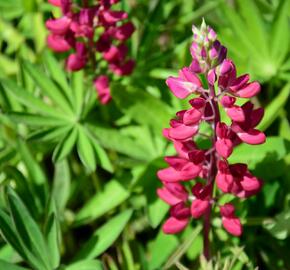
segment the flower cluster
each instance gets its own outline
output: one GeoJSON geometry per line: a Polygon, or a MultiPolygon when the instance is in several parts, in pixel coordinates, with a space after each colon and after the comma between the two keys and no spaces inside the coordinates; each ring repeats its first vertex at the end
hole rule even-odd
{"type": "Polygon", "coordinates": [[[229,193],[241,198],[246,198],[255,194],[259,191],[262,185],[261,180],[251,174],[246,165],[241,163],[229,164],[228,159],[233,151],[234,147],[242,143],[253,144],[260,144],[265,142],[265,134],[255,128],[261,120],[264,112],[262,108],[257,108],[248,100],[241,106],[236,104],[236,98],[244,98],[248,99],[259,93],[260,87],[259,82],[249,82],[249,75],[237,76],[236,68],[233,62],[227,58],[227,50],[220,43],[215,32],[203,22],[200,28],[193,27],[193,41],[190,51],[193,59],[191,65],[180,70],[178,77],[169,77],[166,82],[173,94],[182,100],[192,94],[197,95],[189,100],[190,108],[176,113],[176,118],[171,120],[170,127],[163,130],[163,135],[174,144],[177,155],[164,158],[169,167],[159,170],[157,174],[164,187],[157,189],[158,196],[164,201],[171,206],[170,216],[163,226],[163,231],[170,234],[179,232],[184,229],[192,218],[197,219],[204,216],[206,230],[208,231],[212,206],[219,206],[223,227],[233,235],[238,236],[242,235],[242,226],[240,220],[235,214],[235,208],[230,202],[220,206],[218,198],[224,194],[229,193]],[[192,138],[205,136],[212,146],[208,149],[200,149],[192,138]],[[198,132],[201,122],[207,123],[210,132],[204,134],[198,132]],[[229,119],[230,125],[222,122],[220,114],[221,107],[225,110],[225,114],[229,119]],[[201,82],[200,73],[208,80],[206,86],[201,82]],[[215,183],[220,191],[215,197],[213,193],[215,183]]]}
{"type": "MultiPolygon", "coordinates": [[[[127,59],[127,55],[128,49],[124,42],[132,35],[135,29],[131,22],[124,22],[129,15],[123,11],[116,11],[111,9],[112,5],[117,3],[119,0],[99,0],[95,5],[89,6],[88,1],[84,0],[81,7],[69,0],[48,0],[51,4],[60,8],[63,15],[61,18],[47,19],[46,26],[50,33],[47,38],[47,43],[49,48],[56,52],[70,52],[66,62],[66,69],[70,71],[77,71],[81,69],[88,68],[95,72],[97,68],[97,61],[105,60],[110,71],[118,76],[122,76],[131,74],[134,68],[135,62],[131,59],[127,59]]],[[[108,103],[111,99],[109,84],[109,79],[107,75],[102,75],[94,79],[94,83],[99,99],[102,104],[108,103]]]]}

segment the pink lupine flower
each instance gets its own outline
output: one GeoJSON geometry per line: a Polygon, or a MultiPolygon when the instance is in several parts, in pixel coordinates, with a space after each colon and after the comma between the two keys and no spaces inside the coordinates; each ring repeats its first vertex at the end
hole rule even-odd
{"type": "Polygon", "coordinates": [[[53,33],[54,34],[59,35],[63,35],[67,32],[69,28],[71,23],[71,19],[65,16],[62,17],[58,19],[48,19],[45,24],[47,29],[53,33]]]}
{"type": "Polygon", "coordinates": [[[56,52],[70,52],[65,62],[67,71],[77,71],[81,69],[90,69],[91,73],[97,71],[97,58],[98,60],[98,65],[100,61],[105,61],[105,65],[101,66],[103,71],[103,66],[107,67],[107,73],[98,77],[94,83],[101,104],[107,104],[111,99],[109,84],[109,73],[119,76],[124,76],[129,75],[133,72],[135,65],[135,61],[127,57],[128,50],[125,44],[126,40],[132,35],[135,29],[133,23],[127,20],[128,14],[121,10],[112,9],[112,5],[116,4],[119,0],[99,0],[97,4],[82,3],[77,7],[69,0],[48,0],[49,3],[60,8],[63,15],[59,18],[48,19],[46,22],[46,27],[50,32],[47,38],[47,43],[49,48],[56,52]],[[102,57],[95,57],[98,53],[102,57]]]}
{"type": "Polygon", "coordinates": [[[228,203],[220,207],[220,211],[222,216],[222,223],[225,229],[231,234],[235,236],[240,236],[242,233],[242,226],[240,221],[239,218],[236,217],[234,213],[234,207],[232,204],[228,203]]]}
{"type": "Polygon", "coordinates": [[[243,121],[238,121],[240,122],[234,121],[232,123],[231,128],[243,142],[250,144],[261,144],[265,142],[266,138],[264,133],[254,128],[260,123],[264,114],[264,110],[262,108],[254,109],[254,105],[250,102],[246,102],[241,108],[242,109],[245,116],[245,120],[243,121]]]}
{"type": "Polygon", "coordinates": [[[111,99],[111,97],[109,85],[109,80],[107,76],[103,75],[102,75],[95,79],[94,84],[95,87],[98,94],[98,98],[102,104],[107,104],[111,99]]]}
{"type": "Polygon", "coordinates": [[[74,54],[69,55],[69,56],[66,63],[66,68],[70,71],[76,71],[81,69],[86,65],[87,59],[87,51],[85,45],[82,43],[77,43],[76,46],[76,53],[74,54]]]}
{"type": "Polygon", "coordinates": [[[211,201],[210,195],[210,191],[207,186],[204,188],[201,183],[196,183],[192,189],[192,192],[195,198],[192,202],[191,207],[191,214],[193,218],[199,218],[205,214],[208,210],[210,207],[210,199],[211,201]]]}
{"type": "Polygon", "coordinates": [[[56,52],[65,52],[71,49],[71,46],[67,40],[62,36],[57,35],[53,34],[50,34],[47,38],[47,43],[48,47],[52,49],[56,52]]]}
{"type": "Polygon", "coordinates": [[[182,99],[185,98],[192,93],[197,91],[201,86],[201,82],[197,75],[196,75],[189,70],[189,68],[183,68],[183,69],[179,71],[179,77],[169,77],[166,81],[166,82],[168,86],[175,96],[182,99]]]}
{"type": "Polygon", "coordinates": [[[163,231],[170,234],[180,232],[185,228],[192,218],[204,218],[204,256],[209,259],[209,237],[211,208],[219,206],[223,227],[231,234],[239,237],[242,233],[242,224],[234,212],[234,208],[232,204],[219,205],[219,199],[222,194],[229,193],[243,199],[255,195],[262,188],[262,181],[251,174],[246,164],[239,163],[229,164],[228,159],[234,151],[235,147],[241,143],[258,144],[265,142],[265,134],[256,128],[263,116],[263,108],[257,108],[248,100],[241,106],[237,105],[237,98],[249,98],[255,96],[261,90],[259,82],[251,82],[248,74],[237,77],[236,68],[232,60],[226,58],[227,50],[217,39],[216,33],[203,22],[201,28],[193,27],[193,36],[194,40],[190,48],[192,59],[191,65],[180,70],[178,77],[170,77],[165,81],[173,94],[178,98],[183,99],[191,95],[196,95],[189,102],[191,107],[176,113],[176,117],[170,121],[170,127],[163,129],[163,135],[174,144],[177,155],[164,158],[170,167],[158,170],[157,175],[164,186],[157,191],[160,198],[171,206],[169,219],[163,225],[163,231]],[[204,138],[210,146],[206,149],[199,149],[198,144],[193,141],[197,135],[199,139],[204,138]],[[204,134],[200,130],[200,124],[203,122],[207,123],[211,131],[204,134]],[[224,110],[229,121],[222,122],[219,110],[224,110]],[[170,190],[171,184],[180,192],[175,193],[170,190]],[[207,83],[202,83],[199,73],[206,79],[207,83]],[[192,188],[192,196],[188,192],[188,188],[192,188]],[[213,190],[217,190],[216,198],[213,190]],[[217,189],[213,189],[216,184],[217,189]]]}
{"type": "Polygon", "coordinates": [[[48,0],[48,2],[52,5],[59,7],[61,6],[61,0],[48,0]]]}

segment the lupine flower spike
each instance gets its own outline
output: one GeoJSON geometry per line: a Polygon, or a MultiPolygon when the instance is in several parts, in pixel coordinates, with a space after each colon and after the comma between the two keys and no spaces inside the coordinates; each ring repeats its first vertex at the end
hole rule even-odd
{"type": "Polygon", "coordinates": [[[234,236],[240,236],[242,232],[242,225],[239,218],[235,214],[234,204],[229,203],[218,205],[218,198],[213,195],[214,184],[218,187],[219,192],[218,196],[229,193],[241,198],[246,198],[256,194],[262,186],[262,181],[251,174],[246,165],[241,163],[231,164],[227,161],[236,146],[242,143],[253,144],[261,144],[265,142],[265,134],[256,129],[263,116],[263,108],[256,108],[248,99],[258,94],[260,90],[260,84],[256,82],[251,82],[248,74],[238,76],[234,62],[227,58],[227,50],[217,39],[216,33],[203,22],[200,28],[193,26],[193,42],[190,49],[192,57],[191,66],[180,69],[178,77],[169,77],[166,82],[172,93],[178,98],[183,99],[189,96],[194,95],[189,101],[190,105],[188,109],[176,113],[176,118],[170,121],[170,127],[163,130],[163,135],[174,144],[177,155],[164,157],[169,167],[158,171],[158,176],[164,186],[156,191],[160,198],[171,206],[170,216],[164,224],[163,229],[164,233],[173,234],[182,231],[192,219],[204,218],[204,256],[209,259],[209,236],[211,211],[214,206],[219,209],[224,229],[234,236]],[[211,144],[210,149],[200,149],[193,139],[202,135],[210,136],[211,144]],[[208,134],[199,134],[199,127],[202,121],[208,123],[212,131],[208,134]],[[220,109],[224,110],[231,123],[228,125],[221,121],[220,109]],[[244,104],[240,107],[236,103],[236,98],[246,98],[244,104]],[[205,76],[207,84],[202,83],[200,74],[205,76]]]}
{"type": "MultiPolygon", "coordinates": [[[[79,5],[69,0],[48,0],[49,3],[60,8],[63,15],[61,18],[54,18],[46,21],[46,26],[50,33],[47,38],[48,47],[54,51],[59,53],[66,52],[70,53],[66,62],[66,69],[69,71],[77,71],[86,68],[90,69],[95,73],[98,66],[96,60],[96,56],[99,58],[98,63],[103,59],[107,64],[108,70],[118,76],[122,76],[131,74],[134,68],[135,62],[131,59],[127,59],[127,53],[128,49],[125,43],[135,30],[134,25],[129,21],[125,22],[128,16],[127,12],[121,11],[116,11],[111,9],[112,5],[117,3],[119,0],[99,0],[95,5],[89,6],[86,0],[82,1],[83,5],[79,5]]],[[[94,85],[98,94],[98,98],[102,104],[108,103],[111,99],[108,72],[105,68],[104,74],[98,75],[94,79],[94,85]]]]}

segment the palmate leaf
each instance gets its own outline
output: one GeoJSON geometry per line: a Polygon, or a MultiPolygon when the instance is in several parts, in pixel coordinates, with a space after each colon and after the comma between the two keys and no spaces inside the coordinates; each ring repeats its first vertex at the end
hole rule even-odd
{"type": "Polygon", "coordinates": [[[92,259],[98,256],[106,250],[118,237],[123,230],[130,218],[132,214],[133,210],[127,210],[109,220],[108,222],[98,229],[95,232],[91,238],[81,249],[76,256],[76,260],[92,259]]]}
{"type": "Polygon", "coordinates": [[[98,141],[85,126],[86,121],[83,111],[85,100],[83,85],[83,73],[79,72],[73,73],[70,85],[64,73],[55,59],[49,52],[45,52],[44,58],[48,70],[52,78],[50,78],[37,67],[28,62],[24,62],[23,66],[25,71],[33,80],[43,94],[51,98],[54,104],[44,102],[40,97],[36,97],[30,92],[20,87],[12,81],[6,80],[2,82],[5,90],[27,108],[29,112],[23,112],[21,107],[15,112],[10,112],[6,115],[11,121],[27,125],[33,130],[29,136],[29,140],[57,142],[52,157],[54,162],[60,161],[70,154],[75,147],[82,162],[88,169],[88,171],[93,171],[96,167],[97,161],[105,169],[111,172],[113,171],[113,167],[105,151],[98,145],[98,141]]]}
{"type": "Polygon", "coordinates": [[[271,32],[271,59],[275,62],[277,67],[279,67],[283,62],[286,56],[289,51],[289,31],[288,16],[287,11],[289,10],[290,6],[290,1],[288,0],[281,0],[280,2],[279,0],[279,5],[276,10],[271,32]]]}
{"type": "Polygon", "coordinates": [[[43,93],[48,96],[58,105],[61,110],[71,116],[75,115],[74,114],[68,100],[66,99],[64,95],[58,87],[54,84],[52,80],[47,77],[40,69],[28,62],[24,62],[23,64],[24,68],[30,75],[34,80],[35,82],[40,88],[43,93]]]}
{"type": "Polygon", "coordinates": [[[78,133],[77,128],[73,128],[66,134],[65,134],[61,141],[58,144],[54,150],[52,158],[54,162],[56,162],[60,161],[66,157],[72,150],[77,140],[78,133]]]}
{"type": "Polygon", "coordinates": [[[25,206],[16,193],[10,188],[8,188],[8,199],[9,207],[11,218],[13,222],[13,227],[14,227],[26,248],[32,252],[38,260],[42,262],[46,270],[47,269],[51,269],[51,262],[44,237],[35,221],[33,219],[25,206]]]}
{"type": "Polygon", "coordinates": [[[86,129],[79,125],[77,127],[78,135],[77,144],[77,148],[78,154],[82,162],[90,171],[94,171],[96,167],[96,161],[94,148],[91,142],[89,136],[88,138],[86,129]]]}
{"type": "Polygon", "coordinates": [[[53,181],[52,193],[58,210],[61,214],[63,212],[66,206],[70,193],[71,178],[69,165],[67,160],[65,159],[61,161],[56,163],[55,162],[55,167],[53,181]]]}
{"type": "Polygon", "coordinates": [[[5,90],[9,92],[12,96],[22,104],[28,107],[28,108],[36,110],[38,112],[43,115],[49,115],[58,118],[65,119],[69,119],[63,114],[62,114],[55,109],[44,103],[41,99],[37,98],[27,91],[20,87],[14,82],[10,80],[2,79],[1,78],[1,82],[4,87],[5,90]]]}
{"type": "Polygon", "coordinates": [[[54,198],[52,195],[49,202],[48,209],[47,218],[45,226],[45,233],[47,245],[50,256],[51,264],[53,268],[54,269],[58,267],[60,263],[60,253],[61,237],[61,233],[59,221],[60,217],[59,218],[54,198]]]}

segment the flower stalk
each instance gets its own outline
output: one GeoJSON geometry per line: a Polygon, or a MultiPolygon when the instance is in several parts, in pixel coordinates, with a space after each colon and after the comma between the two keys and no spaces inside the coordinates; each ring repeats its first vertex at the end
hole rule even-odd
{"type": "Polygon", "coordinates": [[[190,50],[193,59],[191,65],[180,70],[178,77],[169,77],[166,82],[173,94],[178,98],[184,99],[192,95],[197,96],[189,100],[191,108],[176,113],[177,118],[170,121],[170,128],[163,129],[163,135],[169,140],[173,142],[177,155],[164,158],[170,167],[159,170],[157,174],[164,187],[157,189],[158,196],[171,206],[170,216],[163,226],[163,231],[170,234],[177,233],[183,230],[188,224],[191,218],[196,219],[203,217],[203,231],[204,255],[206,259],[210,259],[210,236],[212,208],[219,207],[223,226],[231,235],[238,236],[242,235],[242,225],[235,213],[234,205],[230,202],[220,206],[219,199],[222,194],[229,193],[239,198],[247,198],[257,193],[262,185],[261,180],[252,175],[249,171],[246,164],[239,163],[235,164],[229,164],[228,159],[237,145],[245,143],[254,145],[264,143],[266,135],[255,128],[263,117],[263,108],[254,109],[254,105],[248,100],[241,107],[235,104],[237,98],[251,98],[260,92],[260,86],[258,82],[249,82],[249,74],[237,76],[236,68],[232,60],[227,58],[227,50],[217,39],[215,32],[203,22],[200,28],[193,26],[193,41],[190,50]],[[194,139],[198,134],[210,142],[211,146],[207,149],[201,149],[194,139]],[[199,126],[202,122],[206,122],[211,130],[210,134],[199,134],[199,126]],[[220,111],[222,107],[225,111],[227,116],[232,124],[228,125],[222,121],[220,111]],[[206,88],[201,81],[198,75],[203,73],[207,80],[206,88]],[[212,194],[216,184],[218,193],[212,194]]]}

